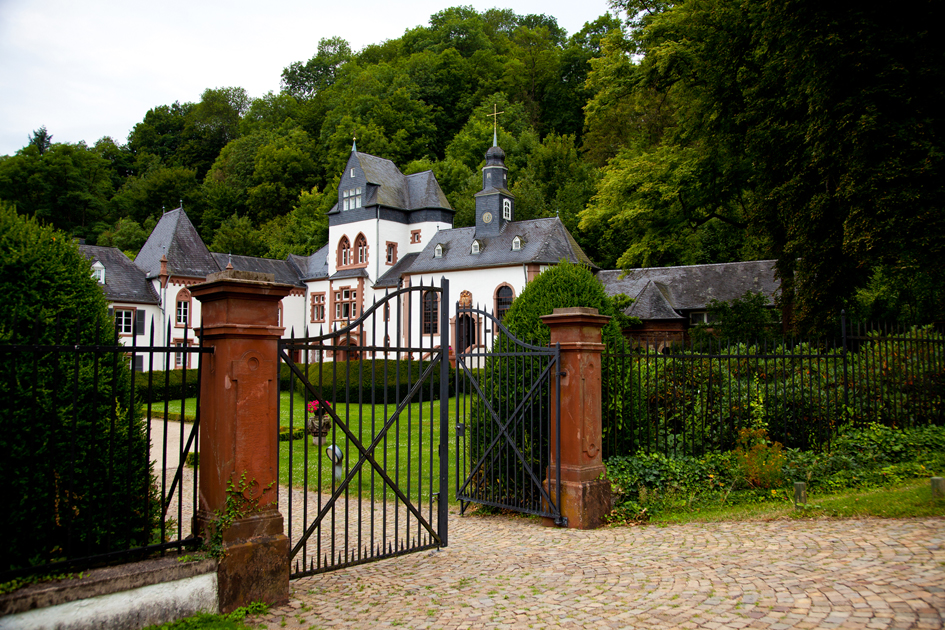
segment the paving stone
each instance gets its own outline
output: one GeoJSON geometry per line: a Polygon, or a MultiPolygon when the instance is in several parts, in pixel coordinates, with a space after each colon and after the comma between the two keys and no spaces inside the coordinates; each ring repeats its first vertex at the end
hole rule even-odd
{"type": "Polygon", "coordinates": [[[290,602],[250,621],[268,628],[444,628],[459,630],[479,628],[762,628],[768,630],[812,628],[943,628],[945,598],[945,519],[906,519],[810,520],[606,528],[589,532],[541,527],[535,518],[450,516],[450,546],[438,552],[422,552],[293,581],[290,602]]]}

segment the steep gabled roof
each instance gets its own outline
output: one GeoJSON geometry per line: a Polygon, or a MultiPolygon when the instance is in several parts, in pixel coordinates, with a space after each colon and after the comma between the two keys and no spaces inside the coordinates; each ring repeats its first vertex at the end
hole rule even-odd
{"type": "Polygon", "coordinates": [[[322,279],[328,278],[328,264],[327,260],[328,248],[327,244],[309,256],[301,256],[290,254],[286,260],[297,268],[299,277],[303,281],[322,279]]]}
{"type": "Polygon", "coordinates": [[[648,281],[641,292],[637,295],[634,301],[625,313],[646,320],[668,320],[683,319],[679,313],[674,309],[669,294],[669,288],[659,282],[648,281]]]}
{"type": "MultiPolygon", "coordinates": [[[[430,208],[452,209],[445,195],[431,170],[405,176],[392,161],[364,153],[356,152],[352,154],[364,173],[367,183],[377,187],[365,198],[365,206],[377,204],[391,208],[403,210],[415,210],[430,208]]],[[[336,204],[328,213],[335,214],[341,211],[336,204]]]]}
{"type": "Polygon", "coordinates": [[[164,214],[148,238],[135,260],[135,265],[145,273],[148,278],[156,278],[160,272],[160,259],[166,252],[169,273],[173,275],[203,278],[222,269],[214,259],[187,215],[181,207],[164,214]]]}
{"type": "Polygon", "coordinates": [[[451,209],[449,202],[439,185],[432,171],[428,170],[406,176],[407,192],[407,209],[436,208],[444,208],[451,209]]]}
{"type": "Polygon", "coordinates": [[[473,268],[518,265],[527,263],[538,264],[555,264],[563,259],[573,263],[580,263],[593,267],[592,263],[558,218],[543,218],[530,220],[509,222],[497,236],[479,238],[482,247],[479,254],[471,254],[471,248],[475,235],[475,227],[449,229],[438,231],[432,236],[407,273],[418,273],[441,272],[473,268]],[[512,251],[512,242],[515,236],[522,236],[524,241],[520,250],[512,251]],[[434,251],[437,245],[443,245],[444,251],[442,258],[434,258],[434,251]]]}
{"type": "Polygon", "coordinates": [[[304,287],[304,283],[300,279],[295,267],[286,260],[279,260],[246,256],[242,256],[219,253],[213,253],[212,255],[221,269],[225,269],[230,262],[235,270],[265,273],[274,275],[274,282],[288,284],[304,287]]]}
{"type": "Polygon", "coordinates": [[[374,284],[374,289],[387,288],[396,288],[403,272],[408,270],[419,253],[409,253],[400,257],[397,262],[380,277],[374,284]]]}
{"type": "Polygon", "coordinates": [[[159,297],[143,272],[122,252],[116,248],[86,245],[79,245],[80,251],[92,262],[100,262],[105,268],[105,283],[102,287],[106,298],[111,302],[125,302],[147,304],[159,304],[159,297]]]}
{"type": "MultiPolygon", "coordinates": [[[[656,268],[633,269],[627,272],[616,270],[601,271],[597,274],[610,296],[622,293],[636,300],[646,297],[655,300],[655,296],[643,296],[644,292],[660,288],[666,303],[677,312],[705,309],[711,300],[729,301],[741,297],[747,292],[760,292],[767,296],[772,303],[779,290],[780,285],[774,276],[774,260],[756,261],[656,268]]],[[[627,312],[646,319],[642,314],[630,312],[636,308],[634,303],[627,312]]]]}

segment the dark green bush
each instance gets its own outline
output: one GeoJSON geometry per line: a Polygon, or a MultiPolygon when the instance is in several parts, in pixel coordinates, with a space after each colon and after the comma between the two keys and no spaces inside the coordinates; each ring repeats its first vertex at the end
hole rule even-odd
{"type": "MultiPolygon", "coordinates": [[[[4,515],[5,542],[0,551],[0,572],[151,543],[159,505],[150,470],[148,446],[140,404],[131,409],[130,372],[124,359],[111,353],[49,351],[1,352],[4,370],[0,380],[0,473],[10,496],[4,515]]],[[[83,345],[111,345],[117,342],[101,288],[91,278],[91,266],[70,238],[33,220],[17,216],[13,209],[0,203],[0,285],[5,291],[4,309],[0,309],[0,344],[83,345]]]]}
{"type": "MultiPolygon", "coordinates": [[[[513,337],[530,344],[545,347],[550,344],[550,329],[540,318],[559,308],[581,307],[596,308],[600,314],[610,317],[602,332],[603,342],[618,351],[626,349],[620,328],[625,319],[601,283],[587,267],[562,261],[530,282],[513,302],[502,323],[513,337]]],[[[517,408],[539,378],[545,363],[524,357],[490,356],[482,373],[485,377],[479,382],[491,408],[501,415],[517,408]]],[[[548,443],[551,409],[546,385],[542,394],[531,399],[531,405],[521,410],[521,424],[513,425],[512,438],[525,461],[539,479],[544,477],[544,468],[548,466],[548,443]],[[541,421],[540,431],[531,429],[534,420],[541,421]]],[[[487,493],[494,497],[516,493],[515,482],[509,477],[518,478],[523,464],[506,439],[501,437],[489,460],[492,469],[484,471],[487,479],[481,483],[489,486],[487,493]]],[[[481,399],[474,397],[470,406],[470,415],[467,421],[467,446],[469,459],[476,463],[500,432],[481,399]]],[[[524,350],[505,333],[497,335],[492,348],[493,353],[518,352],[524,350]]],[[[603,365],[606,380],[609,366],[603,365]]],[[[605,395],[604,406],[610,402],[605,395]]]]}

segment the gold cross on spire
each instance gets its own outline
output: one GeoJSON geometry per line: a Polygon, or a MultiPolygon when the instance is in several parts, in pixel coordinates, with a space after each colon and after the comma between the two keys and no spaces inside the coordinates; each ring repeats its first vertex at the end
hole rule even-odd
{"type": "Polygon", "coordinates": [[[486,115],[494,118],[494,145],[492,146],[497,146],[497,119],[498,115],[506,113],[504,112],[498,112],[496,104],[494,102],[494,113],[486,115]]]}

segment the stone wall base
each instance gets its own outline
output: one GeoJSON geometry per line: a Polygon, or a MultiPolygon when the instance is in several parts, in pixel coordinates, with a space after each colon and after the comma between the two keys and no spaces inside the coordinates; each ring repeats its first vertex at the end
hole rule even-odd
{"type": "Polygon", "coordinates": [[[256,601],[261,601],[270,604],[284,603],[289,598],[289,542],[285,534],[251,539],[251,540],[225,544],[226,555],[220,562],[218,570],[219,597],[220,613],[227,613],[256,601]]]}
{"type": "MultiPolygon", "coordinates": [[[[604,525],[604,517],[611,511],[612,505],[611,489],[610,482],[605,479],[579,482],[562,480],[560,504],[562,516],[567,518],[568,528],[591,529],[604,525]]],[[[557,492],[555,480],[546,480],[545,485],[552,498],[556,500],[557,492]]],[[[546,526],[555,526],[554,519],[544,518],[542,523],[546,526]]]]}

